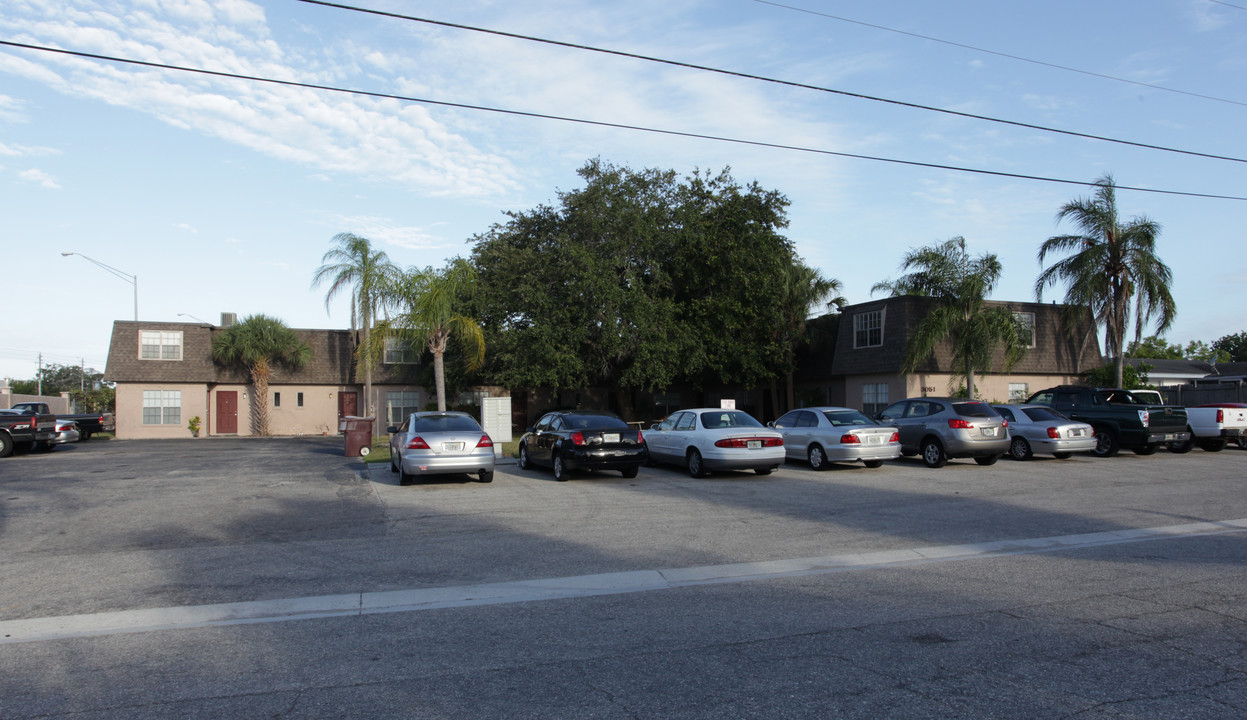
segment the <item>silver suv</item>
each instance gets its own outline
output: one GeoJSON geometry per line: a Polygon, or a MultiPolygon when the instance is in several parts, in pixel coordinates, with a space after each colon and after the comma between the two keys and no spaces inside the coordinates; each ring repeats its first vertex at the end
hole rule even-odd
{"type": "Polygon", "coordinates": [[[987,403],[957,398],[918,397],[904,400],[891,404],[879,414],[878,419],[884,424],[895,426],[899,432],[902,454],[908,456],[920,454],[928,467],[939,468],[952,458],[973,457],[979,465],[992,465],[1011,447],[1007,421],[987,403]]]}

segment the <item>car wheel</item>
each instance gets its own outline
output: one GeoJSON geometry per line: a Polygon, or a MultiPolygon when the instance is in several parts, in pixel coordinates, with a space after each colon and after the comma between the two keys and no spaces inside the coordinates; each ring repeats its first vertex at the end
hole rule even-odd
{"type": "Polygon", "coordinates": [[[1201,448],[1208,452],[1219,452],[1225,449],[1228,443],[1228,441],[1224,438],[1215,438],[1217,439],[1205,440],[1200,443],[1201,448]]]}
{"type": "Polygon", "coordinates": [[[89,440],[91,436],[91,432],[81,431],[79,436],[78,442],[85,442],[89,440]]]}
{"type": "Polygon", "coordinates": [[[813,444],[808,448],[808,459],[810,466],[813,470],[819,471],[826,470],[828,465],[824,450],[821,445],[813,444]]]}
{"type": "Polygon", "coordinates": [[[1053,457],[1057,459],[1063,460],[1067,459],[1071,457],[1071,453],[1067,452],[1054,452],[1053,457]]]}
{"type": "Polygon", "coordinates": [[[398,473],[398,468],[395,461],[395,457],[391,456],[390,463],[390,473],[398,473]]]}
{"type": "Polygon", "coordinates": [[[557,481],[564,482],[568,480],[567,471],[562,457],[558,454],[554,454],[552,459],[554,479],[557,481]]]}
{"type": "Polygon", "coordinates": [[[1011,442],[1009,450],[1009,455],[1015,460],[1021,461],[1030,459],[1033,454],[1028,442],[1024,437],[1014,437],[1011,442]]]}
{"type": "Polygon", "coordinates": [[[1116,456],[1120,449],[1120,444],[1118,439],[1113,431],[1106,428],[1095,428],[1097,443],[1096,447],[1091,453],[1097,457],[1104,458],[1116,456]]]}
{"type": "Polygon", "coordinates": [[[704,477],[706,473],[702,457],[699,451],[695,448],[689,450],[686,459],[687,470],[692,477],[697,478],[704,477]]]}
{"type": "Polygon", "coordinates": [[[483,471],[478,474],[478,478],[480,482],[485,483],[491,483],[494,478],[494,471],[483,471]]]}
{"type": "Polygon", "coordinates": [[[1155,454],[1160,447],[1160,443],[1153,443],[1133,448],[1133,452],[1137,454],[1146,456],[1155,454]]]}
{"type": "Polygon", "coordinates": [[[866,468],[873,468],[871,469],[882,467],[883,463],[883,460],[867,460],[863,462],[866,468]]]}
{"type": "Polygon", "coordinates": [[[945,465],[948,460],[944,449],[941,442],[935,438],[928,438],[921,444],[921,453],[923,460],[928,467],[933,468],[939,468],[945,465]]]}
{"type": "Polygon", "coordinates": [[[1167,445],[1170,452],[1181,454],[1186,453],[1193,449],[1194,445],[1194,434],[1189,426],[1185,429],[1189,436],[1186,440],[1177,442],[1172,442],[1167,445]]]}
{"type": "Polygon", "coordinates": [[[974,457],[976,463],[982,466],[987,466],[994,465],[1001,456],[995,455],[989,456],[974,457]]]}
{"type": "Polygon", "coordinates": [[[0,433],[0,457],[7,457],[13,454],[15,446],[14,442],[10,436],[6,434],[0,433]]]}
{"type": "Polygon", "coordinates": [[[413,484],[415,479],[413,475],[406,473],[401,464],[401,459],[399,460],[399,486],[407,486],[413,484]]]}
{"type": "Polygon", "coordinates": [[[521,444],[518,451],[517,466],[519,469],[524,470],[530,469],[531,465],[529,461],[525,443],[521,444]]]}
{"type": "Polygon", "coordinates": [[[629,479],[637,477],[639,471],[638,467],[634,466],[620,471],[623,478],[629,479]]]}
{"type": "Polygon", "coordinates": [[[770,475],[776,468],[771,467],[766,468],[755,468],[754,470],[755,474],[762,476],[770,475]]]}
{"type": "Polygon", "coordinates": [[[45,440],[40,440],[35,443],[35,449],[40,452],[48,452],[54,449],[55,445],[49,441],[45,440]]]}

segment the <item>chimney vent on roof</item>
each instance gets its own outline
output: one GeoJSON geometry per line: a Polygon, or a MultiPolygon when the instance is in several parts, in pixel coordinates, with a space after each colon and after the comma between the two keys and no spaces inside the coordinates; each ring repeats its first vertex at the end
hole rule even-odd
{"type": "Polygon", "coordinates": [[[226,312],[221,312],[221,327],[229,327],[237,323],[237,317],[236,313],[226,312]]]}

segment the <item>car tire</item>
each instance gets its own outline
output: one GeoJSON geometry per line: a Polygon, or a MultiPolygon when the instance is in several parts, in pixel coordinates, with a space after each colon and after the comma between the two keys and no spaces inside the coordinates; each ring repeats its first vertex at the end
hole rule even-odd
{"type": "Polygon", "coordinates": [[[89,440],[92,434],[92,433],[85,431],[80,431],[80,436],[77,442],[85,442],[89,440]]]}
{"type": "Polygon", "coordinates": [[[949,461],[941,442],[937,438],[931,437],[923,440],[921,446],[921,455],[924,462],[929,468],[940,468],[949,461]]]}
{"type": "Polygon", "coordinates": [[[696,478],[701,478],[706,476],[706,472],[702,456],[696,448],[691,448],[686,455],[686,467],[691,477],[696,478]]]}
{"type": "Polygon", "coordinates": [[[1068,452],[1054,452],[1053,457],[1060,460],[1064,460],[1070,458],[1072,454],[1068,452]]]}
{"type": "Polygon", "coordinates": [[[1011,440],[1009,452],[1010,457],[1015,460],[1022,461],[1030,459],[1033,455],[1031,448],[1027,440],[1022,437],[1015,437],[1011,440]]]}
{"type": "Polygon", "coordinates": [[[981,466],[987,466],[994,465],[998,460],[1000,456],[998,455],[992,455],[988,456],[974,457],[975,462],[981,466]]]}
{"type": "Polygon", "coordinates": [[[883,460],[865,460],[864,464],[866,468],[871,468],[873,469],[882,467],[883,463],[883,460]]]}
{"type": "Polygon", "coordinates": [[[1097,443],[1096,448],[1091,451],[1093,455],[1100,458],[1106,458],[1116,456],[1120,449],[1120,442],[1114,432],[1107,428],[1095,428],[1097,443]]]}
{"type": "Polygon", "coordinates": [[[1156,453],[1160,446],[1160,443],[1153,443],[1133,448],[1133,452],[1139,455],[1146,456],[1152,455],[1156,453]]]}
{"type": "Polygon", "coordinates": [[[568,481],[568,472],[563,459],[560,454],[556,453],[552,457],[552,464],[554,477],[555,481],[564,482],[568,481]]]}
{"type": "Polygon", "coordinates": [[[401,460],[400,459],[399,472],[399,486],[406,486],[414,484],[415,476],[406,473],[401,464],[401,460]]]}
{"type": "Polygon", "coordinates": [[[41,441],[36,441],[35,446],[36,451],[41,452],[48,452],[55,448],[55,446],[51,441],[45,440],[39,440],[41,441]]]}
{"type": "Polygon", "coordinates": [[[529,460],[525,444],[521,444],[518,450],[517,467],[522,470],[527,470],[531,468],[531,464],[529,460]]]}
{"type": "Polygon", "coordinates": [[[1189,452],[1193,449],[1195,442],[1195,437],[1189,425],[1186,430],[1189,436],[1186,440],[1182,441],[1168,443],[1167,446],[1170,452],[1181,454],[1189,452]]]}
{"type": "Polygon", "coordinates": [[[825,452],[821,445],[815,443],[810,446],[807,454],[810,467],[816,471],[825,471],[828,467],[828,462],[826,458],[825,452]]]}
{"type": "Polygon", "coordinates": [[[636,478],[639,472],[639,468],[635,466],[629,468],[621,470],[621,476],[626,479],[636,478]]]}
{"type": "Polygon", "coordinates": [[[398,468],[395,461],[395,457],[391,456],[390,463],[390,473],[399,473],[398,468]]]}
{"type": "Polygon", "coordinates": [[[770,467],[766,468],[755,468],[754,471],[756,475],[763,476],[770,475],[775,469],[774,467],[770,467]]]}
{"type": "Polygon", "coordinates": [[[1215,439],[1205,440],[1200,442],[1200,447],[1207,452],[1219,452],[1225,449],[1229,442],[1224,438],[1213,438],[1215,439]]]}
{"type": "Polygon", "coordinates": [[[7,457],[13,454],[15,448],[15,444],[11,437],[4,433],[0,433],[0,458],[7,457]]]}
{"type": "Polygon", "coordinates": [[[478,478],[481,483],[491,483],[494,478],[494,471],[483,471],[478,474],[478,478]]]}

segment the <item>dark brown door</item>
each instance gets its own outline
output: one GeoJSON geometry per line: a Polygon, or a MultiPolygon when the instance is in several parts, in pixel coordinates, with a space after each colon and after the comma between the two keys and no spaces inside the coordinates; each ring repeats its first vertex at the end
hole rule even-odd
{"type": "Polygon", "coordinates": [[[339,392],[338,416],[339,420],[346,416],[358,416],[358,404],[357,393],[352,391],[339,392]]]}
{"type": "Polygon", "coordinates": [[[217,391],[216,396],[216,434],[237,434],[238,393],[234,391],[217,391]]]}

